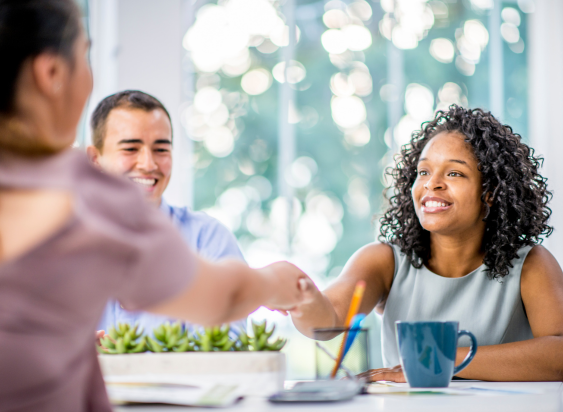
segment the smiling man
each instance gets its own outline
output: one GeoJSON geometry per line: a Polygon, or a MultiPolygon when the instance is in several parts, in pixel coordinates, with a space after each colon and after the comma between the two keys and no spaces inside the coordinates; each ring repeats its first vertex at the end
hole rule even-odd
{"type": "MultiPolygon", "coordinates": [[[[210,260],[214,261],[224,258],[243,258],[234,235],[215,219],[202,212],[194,212],[185,207],[175,207],[167,204],[162,196],[170,180],[172,168],[172,142],[173,136],[170,115],[160,101],[144,92],[127,90],[110,96],[99,103],[92,116],[91,123],[93,144],[87,148],[87,154],[92,162],[106,172],[124,176],[140,187],[146,195],[147,200],[151,202],[170,218],[181,233],[186,242],[201,255],[210,260]]],[[[120,322],[138,323],[149,333],[161,323],[170,319],[142,312],[128,312],[116,301],[108,303],[99,327],[106,331],[112,326],[120,322]]],[[[246,321],[241,321],[238,326],[244,327],[246,321]]]]}

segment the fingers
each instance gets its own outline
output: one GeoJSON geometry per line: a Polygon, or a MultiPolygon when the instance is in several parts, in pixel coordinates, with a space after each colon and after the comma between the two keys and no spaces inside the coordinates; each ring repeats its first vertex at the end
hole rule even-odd
{"type": "Polygon", "coordinates": [[[266,267],[268,271],[276,280],[275,294],[266,306],[272,309],[285,312],[279,312],[286,316],[290,313],[293,316],[300,316],[299,306],[313,302],[315,298],[315,293],[317,289],[313,281],[302,271],[294,265],[288,262],[277,262],[266,267]]]}
{"type": "Polygon", "coordinates": [[[101,340],[105,335],[105,331],[103,330],[98,330],[100,331],[96,331],[95,338],[96,343],[98,346],[102,346],[101,344],[101,340]]]}
{"type": "Polygon", "coordinates": [[[405,383],[406,381],[404,374],[400,365],[391,368],[383,368],[370,370],[365,372],[358,375],[357,374],[358,378],[365,378],[368,382],[383,381],[390,381],[400,383],[405,383]]]}

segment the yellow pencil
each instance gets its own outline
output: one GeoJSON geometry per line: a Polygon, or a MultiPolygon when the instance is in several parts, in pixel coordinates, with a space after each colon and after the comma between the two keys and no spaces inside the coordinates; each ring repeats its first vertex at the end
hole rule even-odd
{"type": "MultiPolygon", "coordinates": [[[[353,318],[358,313],[360,305],[362,301],[365,290],[366,285],[365,281],[361,280],[356,283],[354,292],[345,321],[344,326],[347,329],[349,329],[353,318]]],[[[346,330],[344,334],[337,359],[337,360],[331,373],[331,379],[334,379],[338,371],[340,365],[342,361],[343,354],[348,334],[348,330],[346,330]]]]}

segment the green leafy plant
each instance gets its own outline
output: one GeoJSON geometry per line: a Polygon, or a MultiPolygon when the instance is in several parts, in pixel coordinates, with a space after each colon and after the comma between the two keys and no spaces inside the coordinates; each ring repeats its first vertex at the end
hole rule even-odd
{"type": "Polygon", "coordinates": [[[128,324],[119,324],[115,327],[110,328],[109,334],[100,340],[102,347],[98,347],[98,351],[103,354],[139,353],[149,351],[158,353],[199,351],[200,352],[247,351],[280,351],[286,343],[286,339],[279,338],[272,342],[271,338],[275,330],[275,325],[268,331],[266,320],[262,322],[252,322],[252,334],[250,335],[241,330],[236,337],[232,336],[229,324],[205,328],[192,334],[179,322],[174,323],[166,322],[153,329],[154,338],[150,336],[143,336],[143,331],[136,325],[132,327],[128,324]]]}
{"type": "Polygon", "coordinates": [[[143,337],[143,330],[137,325],[133,326],[133,327],[128,324],[119,323],[116,327],[111,327],[107,335],[100,340],[101,346],[98,346],[98,351],[103,354],[114,354],[135,353],[139,353],[147,351],[146,337],[143,337]]]}
{"type": "Polygon", "coordinates": [[[200,333],[194,333],[194,342],[197,349],[196,350],[205,352],[220,351],[231,351],[237,341],[229,337],[230,327],[229,323],[221,326],[207,327],[200,333]]]}
{"type": "Polygon", "coordinates": [[[153,329],[154,339],[149,336],[146,337],[148,350],[155,352],[181,352],[194,351],[194,343],[187,329],[183,327],[181,323],[177,322],[173,324],[167,322],[153,329]]]}
{"type": "Polygon", "coordinates": [[[246,332],[242,331],[240,333],[237,341],[235,345],[235,350],[246,351],[280,351],[285,345],[287,341],[286,339],[280,338],[272,342],[270,340],[275,330],[275,324],[268,332],[267,327],[267,322],[265,321],[257,323],[253,321],[252,326],[253,335],[249,336],[246,332]]]}

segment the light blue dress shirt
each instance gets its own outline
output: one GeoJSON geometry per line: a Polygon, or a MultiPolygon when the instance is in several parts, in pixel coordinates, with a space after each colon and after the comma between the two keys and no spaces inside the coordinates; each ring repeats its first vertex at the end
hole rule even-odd
{"type": "MultiPolygon", "coordinates": [[[[176,207],[168,205],[163,199],[160,207],[161,211],[167,215],[178,229],[189,246],[205,258],[211,261],[217,261],[224,258],[232,258],[244,260],[234,235],[216,219],[203,212],[194,212],[185,207],[176,207]]],[[[139,324],[147,334],[152,334],[154,328],[167,321],[172,323],[177,320],[141,311],[127,311],[116,301],[110,301],[107,305],[97,329],[108,331],[110,327],[120,323],[139,324]]],[[[246,319],[232,323],[238,328],[246,329],[246,319]]]]}

